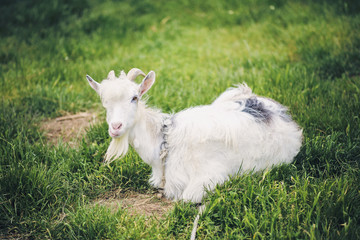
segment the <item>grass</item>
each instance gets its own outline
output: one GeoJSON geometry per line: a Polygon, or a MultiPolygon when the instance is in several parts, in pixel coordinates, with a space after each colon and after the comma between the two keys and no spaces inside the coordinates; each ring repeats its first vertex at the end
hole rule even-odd
{"type": "Polygon", "coordinates": [[[52,147],[48,145],[37,124],[45,118],[58,116],[66,112],[75,112],[91,109],[102,111],[99,101],[85,80],[85,73],[97,80],[104,78],[111,69],[118,71],[138,67],[145,71],[156,70],[157,81],[149,93],[149,104],[170,112],[196,105],[210,103],[223,91],[234,84],[245,81],[257,94],[273,98],[289,107],[293,117],[304,130],[304,142],[300,152],[292,164],[275,168],[267,172],[241,175],[219,187],[204,200],[209,205],[199,222],[198,239],[360,239],[360,103],[360,3],[351,0],[315,1],[186,1],[101,1],[93,0],[59,1],[4,1],[0,8],[0,79],[1,83],[0,124],[0,236],[16,236],[35,239],[188,239],[196,213],[196,206],[179,202],[165,219],[148,218],[140,215],[133,216],[121,208],[115,213],[103,206],[91,204],[94,199],[104,193],[119,188],[125,191],[152,192],[148,182],[150,169],[132,149],[125,158],[105,167],[101,162],[110,140],[104,123],[92,126],[77,148],[71,148],[64,144],[52,147]]]}

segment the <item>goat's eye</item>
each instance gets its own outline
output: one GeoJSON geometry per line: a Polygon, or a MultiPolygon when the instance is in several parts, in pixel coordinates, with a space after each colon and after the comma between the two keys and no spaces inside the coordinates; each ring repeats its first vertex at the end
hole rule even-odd
{"type": "Polygon", "coordinates": [[[138,96],[134,96],[131,101],[132,102],[137,102],[138,100],[138,96]]]}

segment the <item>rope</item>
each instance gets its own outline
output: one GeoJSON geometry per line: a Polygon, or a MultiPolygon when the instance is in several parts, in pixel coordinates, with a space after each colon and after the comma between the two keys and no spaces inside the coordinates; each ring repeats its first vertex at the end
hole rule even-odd
{"type": "Polygon", "coordinates": [[[196,235],[198,224],[199,219],[205,209],[205,205],[201,205],[198,207],[198,211],[199,211],[194,221],[193,226],[193,227],[190,240],[194,240],[196,239],[196,235]]]}
{"type": "MultiPolygon", "coordinates": [[[[160,146],[160,161],[161,159],[163,173],[160,186],[158,190],[160,194],[164,195],[164,189],[166,181],[165,174],[165,168],[166,160],[168,153],[168,141],[167,143],[168,137],[168,131],[172,124],[172,120],[171,117],[166,117],[163,122],[161,131],[163,135],[163,141],[160,146]]],[[[198,224],[199,219],[203,212],[205,208],[205,205],[200,205],[198,208],[198,213],[194,221],[190,240],[194,240],[196,239],[196,235],[198,224]]]]}

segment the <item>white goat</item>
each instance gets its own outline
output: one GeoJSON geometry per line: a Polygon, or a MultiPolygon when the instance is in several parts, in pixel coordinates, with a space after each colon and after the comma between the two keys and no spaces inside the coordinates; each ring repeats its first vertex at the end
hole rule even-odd
{"type": "Polygon", "coordinates": [[[254,95],[249,87],[245,84],[229,89],[220,95],[211,105],[199,106],[187,109],[175,114],[166,114],[148,107],[141,98],[151,87],[155,80],[155,74],[152,70],[146,75],[139,69],[133,68],[127,75],[122,71],[118,79],[112,70],[106,79],[99,84],[87,75],[90,86],[100,95],[103,105],[107,111],[106,119],[109,126],[109,134],[113,138],[105,157],[106,163],[125,155],[129,144],[135,149],[143,160],[152,167],[152,175],[149,182],[156,188],[163,187],[165,196],[175,200],[181,199],[193,202],[200,202],[206,192],[204,188],[211,189],[227,180],[229,176],[246,171],[265,169],[278,164],[291,162],[300,149],[302,140],[302,131],[287,113],[287,108],[270,99],[254,95]],[[145,76],[141,84],[137,84],[133,80],[139,75],[145,76]]]}

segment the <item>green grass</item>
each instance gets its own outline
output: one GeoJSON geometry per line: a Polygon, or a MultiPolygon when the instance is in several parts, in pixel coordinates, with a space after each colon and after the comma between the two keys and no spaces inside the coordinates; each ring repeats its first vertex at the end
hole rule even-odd
{"type": "Polygon", "coordinates": [[[66,112],[76,112],[91,109],[102,111],[99,100],[85,80],[86,73],[100,82],[112,68],[117,72],[137,67],[147,72],[154,69],[157,74],[157,81],[149,93],[149,105],[158,107],[167,112],[177,111],[191,106],[210,103],[223,91],[234,84],[246,82],[256,94],[271,97],[289,107],[293,117],[304,130],[304,142],[300,152],[292,164],[278,167],[266,172],[239,176],[219,187],[204,200],[209,206],[200,218],[197,239],[360,239],[360,233],[360,29],[360,3],[354,0],[304,1],[214,1],[101,1],[93,0],[59,1],[3,1],[0,7],[0,95],[0,236],[20,236],[31,239],[188,239],[196,213],[196,206],[179,202],[164,219],[133,216],[121,209],[114,213],[105,207],[93,204],[93,200],[107,192],[119,188],[123,191],[152,192],[147,183],[151,170],[132,149],[125,158],[106,166],[101,162],[110,140],[106,130],[106,123],[100,123],[91,127],[77,148],[71,148],[65,144],[49,147],[37,124],[45,118],[58,116],[66,112]]]}

